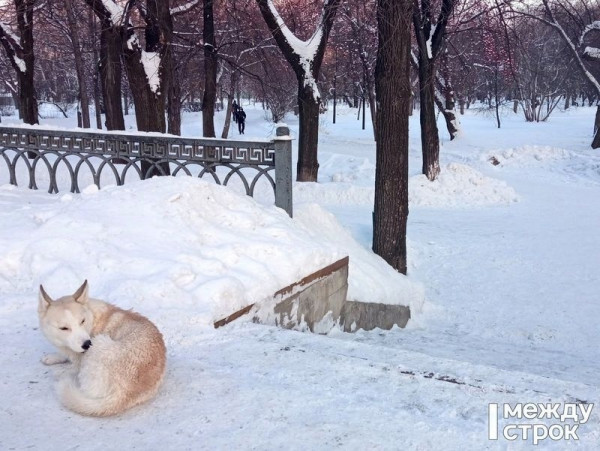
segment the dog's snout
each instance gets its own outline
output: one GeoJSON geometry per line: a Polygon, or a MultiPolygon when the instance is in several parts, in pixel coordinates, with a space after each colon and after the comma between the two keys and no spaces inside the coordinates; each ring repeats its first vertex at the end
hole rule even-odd
{"type": "Polygon", "coordinates": [[[87,351],[92,344],[91,340],[87,340],[82,344],[82,348],[87,351]]]}

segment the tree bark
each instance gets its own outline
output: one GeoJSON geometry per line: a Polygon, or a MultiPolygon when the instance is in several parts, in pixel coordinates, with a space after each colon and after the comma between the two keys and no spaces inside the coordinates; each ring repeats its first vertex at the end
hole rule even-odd
{"type": "Polygon", "coordinates": [[[17,12],[17,20],[21,43],[22,53],[22,59],[25,67],[25,71],[18,70],[19,92],[20,104],[23,121],[28,124],[38,124],[38,105],[34,82],[35,58],[34,59],[33,16],[35,0],[15,0],[15,4],[17,12]]]}
{"type": "Polygon", "coordinates": [[[456,138],[459,132],[459,121],[456,114],[456,102],[454,90],[452,86],[452,83],[447,53],[444,53],[443,60],[443,84],[444,104],[444,108],[441,110],[446,123],[447,130],[450,136],[450,141],[456,138]]]}
{"type": "Polygon", "coordinates": [[[501,122],[500,118],[499,109],[500,105],[499,104],[500,100],[499,95],[499,86],[498,82],[499,78],[499,71],[496,69],[494,72],[494,94],[495,108],[495,112],[497,123],[497,128],[500,129],[501,127],[501,122]]]}
{"type": "Polygon", "coordinates": [[[215,137],[214,117],[217,92],[216,86],[217,70],[217,59],[214,28],[213,0],[204,0],[203,7],[203,29],[204,51],[204,70],[205,80],[202,104],[203,132],[203,137],[215,137]]]}
{"type": "Polygon", "coordinates": [[[35,125],[39,123],[38,114],[38,107],[33,76],[30,70],[26,74],[19,73],[18,77],[19,83],[19,93],[20,109],[22,116],[23,123],[35,125]]]}
{"type": "Polygon", "coordinates": [[[82,128],[90,128],[89,101],[87,90],[83,59],[79,36],[79,32],[77,26],[77,20],[75,16],[75,8],[72,0],[65,0],[65,8],[70,37],[72,45],[76,71],[78,82],[79,99],[81,107],[82,128]]]}
{"type": "Polygon", "coordinates": [[[318,137],[319,115],[319,102],[310,86],[300,85],[299,81],[298,97],[299,117],[300,123],[304,125],[299,129],[297,172],[297,181],[317,181],[318,171],[319,166],[318,159],[318,137]]]}
{"type": "Polygon", "coordinates": [[[431,182],[436,179],[440,172],[439,157],[439,138],[435,115],[435,87],[434,83],[436,72],[435,64],[438,57],[443,48],[446,27],[457,0],[441,0],[440,9],[435,26],[432,25],[432,12],[433,6],[430,0],[415,0],[415,7],[413,11],[413,26],[418,50],[417,55],[419,68],[418,69],[420,88],[420,110],[421,136],[423,160],[423,172],[431,182]]]}
{"type": "Polygon", "coordinates": [[[378,48],[375,75],[376,97],[379,106],[376,117],[377,130],[376,137],[376,161],[375,198],[373,218],[373,250],[399,272],[406,274],[407,270],[406,251],[406,235],[408,211],[408,123],[410,108],[411,89],[410,82],[410,23],[412,11],[412,0],[378,0],[378,48]]]}
{"type": "Polygon", "coordinates": [[[232,68],[230,83],[230,88],[227,94],[227,99],[228,101],[226,113],[224,126],[222,131],[221,138],[227,139],[230,127],[231,120],[232,114],[232,104],[237,87],[238,72],[236,68],[232,68]]]}
{"type": "Polygon", "coordinates": [[[178,69],[175,64],[173,57],[171,60],[171,68],[170,79],[167,103],[167,111],[168,133],[176,135],[181,135],[181,114],[182,104],[180,79],[178,69]]]}
{"type": "Polygon", "coordinates": [[[439,156],[439,134],[436,121],[435,110],[434,64],[426,57],[421,59],[421,51],[419,54],[419,68],[418,72],[419,76],[420,93],[420,120],[422,153],[423,161],[422,168],[422,172],[431,181],[435,180],[440,173],[439,156]]]}
{"type": "Polygon", "coordinates": [[[123,114],[121,94],[121,88],[122,70],[120,57],[122,45],[122,37],[119,29],[110,25],[104,21],[100,21],[102,29],[100,39],[100,69],[102,93],[105,118],[105,125],[108,130],[125,130],[124,118],[123,114]]]}
{"type": "Polygon", "coordinates": [[[93,84],[94,106],[96,122],[96,129],[102,129],[102,124],[100,100],[100,85],[99,81],[100,63],[97,44],[96,25],[96,17],[90,8],[88,17],[89,27],[91,33],[92,45],[92,53],[94,69],[93,76],[93,84]]]}
{"type": "Polygon", "coordinates": [[[591,146],[594,149],[600,148],[600,105],[599,105],[596,112],[594,124],[594,137],[591,146]]]}
{"type": "Polygon", "coordinates": [[[447,108],[447,104],[443,103],[438,97],[435,97],[435,103],[438,108],[439,112],[441,113],[444,118],[449,135],[452,141],[457,135],[458,129],[455,125],[456,118],[456,114],[454,110],[447,108]]]}
{"type": "MultiPolygon", "coordinates": [[[[123,48],[123,58],[127,72],[127,76],[134,101],[137,127],[139,131],[166,132],[166,100],[170,85],[171,57],[171,46],[173,29],[168,0],[146,0],[145,50],[141,49],[139,42],[133,36],[134,32],[133,27],[128,23],[124,41],[128,43],[123,48]],[[144,59],[148,65],[154,64],[153,68],[158,72],[152,74],[142,61],[144,59]]],[[[143,160],[141,167],[144,179],[155,175],[170,175],[168,163],[162,163],[157,167],[143,160]]]]}
{"type": "Polygon", "coordinates": [[[165,103],[163,95],[153,92],[148,83],[146,72],[143,65],[139,59],[139,54],[132,53],[124,56],[125,65],[134,102],[134,106],[138,131],[151,131],[165,133],[166,129],[165,108],[165,103]]]}
{"type": "MultiPolygon", "coordinates": [[[[19,116],[26,124],[38,124],[38,107],[34,82],[35,61],[33,43],[33,22],[34,0],[14,0],[18,30],[18,36],[10,31],[10,27],[4,23],[0,28],[0,43],[5,49],[8,59],[16,74],[18,89],[18,100],[19,116]]],[[[28,151],[28,158],[35,158],[35,153],[28,151]]]]}

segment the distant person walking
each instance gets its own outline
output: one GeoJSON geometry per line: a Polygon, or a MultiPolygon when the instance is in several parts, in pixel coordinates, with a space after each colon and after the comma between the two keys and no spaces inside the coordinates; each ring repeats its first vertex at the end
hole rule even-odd
{"type": "Polygon", "coordinates": [[[245,128],[246,113],[245,112],[242,107],[239,107],[237,114],[237,118],[238,128],[240,134],[244,134],[245,128]]]}

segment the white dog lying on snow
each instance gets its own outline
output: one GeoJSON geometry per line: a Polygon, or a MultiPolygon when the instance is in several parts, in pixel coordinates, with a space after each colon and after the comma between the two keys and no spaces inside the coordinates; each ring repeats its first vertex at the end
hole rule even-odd
{"type": "Polygon", "coordinates": [[[114,415],[154,397],[163,381],[166,363],[166,350],[161,333],[151,321],[135,312],[123,310],[106,302],[88,298],[88,286],[87,281],[72,295],[52,300],[40,285],[38,312],[41,330],[51,343],[59,349],[60,353],[43,356],[42,362],[49,365],[71,361],[74,369],[66,373],[59,380],[58,393],[62,403],[72,410],[83,415],[102,416],[114,415]]]}

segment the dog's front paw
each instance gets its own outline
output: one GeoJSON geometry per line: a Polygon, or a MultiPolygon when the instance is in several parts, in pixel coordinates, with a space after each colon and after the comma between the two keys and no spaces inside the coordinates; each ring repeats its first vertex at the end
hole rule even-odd
{"type": "Polygon", "coordinates": [[[65,356],[61,354],[55,353],[45,355],[41,358],[41,362],[46,365],[50,365],[61,364],[69,362],[69,359],[65,356]]]}

